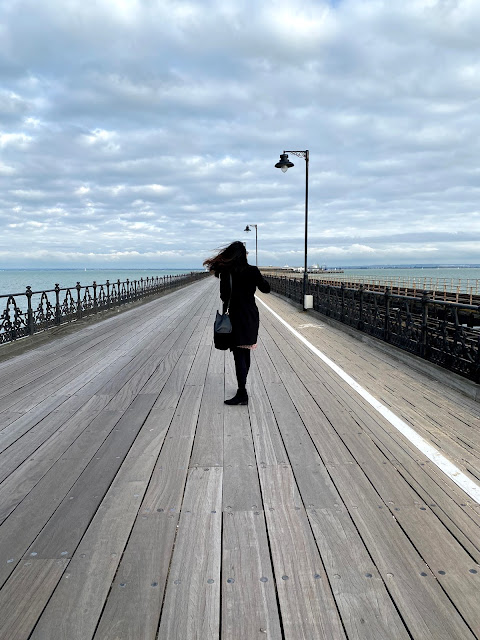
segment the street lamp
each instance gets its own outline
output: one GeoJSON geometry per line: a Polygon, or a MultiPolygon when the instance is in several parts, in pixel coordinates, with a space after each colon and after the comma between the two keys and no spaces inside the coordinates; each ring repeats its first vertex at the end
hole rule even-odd
{"type": "Polygon", "coordinates": [[[252,224],[251,226],[247,225],[244,231],[246,232],[250,232],[251,231],[250,226],[255,227],[256,241],[256,245],[255,243],[256,249],[256,265],[258,268],[258,243],[257,226],[256,224],[252,224]]]}
{"type": "Polygon", "coordinates": [[[288,153],[291,153],[306,160],[306,177],[305,200],[305,239],[304,262],[303,294],[303,309],[306,310],[306,295],[308,278],[307,271],[307,246],[308,224],[308,183],[309,161],[309,150],[301,151],[284,151],[280,156],[280,161],[274,166],[285,172],[294,165],[288,158],[288,153]]]}

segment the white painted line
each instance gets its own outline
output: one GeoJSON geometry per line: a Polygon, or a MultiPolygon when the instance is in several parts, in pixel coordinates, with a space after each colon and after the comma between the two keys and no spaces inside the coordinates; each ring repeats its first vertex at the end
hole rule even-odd
{"type": "Polygon", "coordinates": [[[343,370],[312,344],[259,298],[255,296],[259,302],[269,310],[276,319],[280,322],[326,364],[343,380],[374,408],[428,458],[476,502],[480,504],[480,486],[472,480],[406,423],[374,397],[343,370]]]}

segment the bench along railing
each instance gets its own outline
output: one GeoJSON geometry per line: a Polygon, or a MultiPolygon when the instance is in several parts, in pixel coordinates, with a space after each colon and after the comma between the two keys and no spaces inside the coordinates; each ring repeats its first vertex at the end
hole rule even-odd
{"type": "Polygon", "coordinates": [[[39,291],[32,291],[29,285],[25,292],[0,296],[0,307],[3,311],[0,317],[0,345],[67,323],[78,320],[90,315],[116,307],[184,285],[211,275],[206,272],[191,272],[186,274],[168,275],[137,280],[115,281],[98,284],[94,282],[90,285],[82,286],[78,281],[75,287],[60,288],[57,283],[54,289],[39,291]]]}
{"type": "MultiPolygon", "coordinates": [[[[383,293],[365,290],[363,286],[356,288],[328,285],[309,280],[306,294],[313,295],[313,308],[318,312],[435,363],[480,384],[480,328],[474,328],[480,324],[480,306],[433,300],[426,293],[417,297],[392,294],[388,287],[383,293]]],[[[300,303],[303,295],[303,282],[295,278],[266,276],[273,291],[300,303]]]]}

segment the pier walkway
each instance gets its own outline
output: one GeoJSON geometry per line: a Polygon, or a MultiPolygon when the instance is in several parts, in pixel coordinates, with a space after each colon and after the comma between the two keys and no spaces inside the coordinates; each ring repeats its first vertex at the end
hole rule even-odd
{"type": "Polygon", "coordinates": [[[236,390],[231,356],[212,347],[212,324],[218,301],[218,279],[208,278],[150,302],[56,338],[0,364],[0,640],[220,639],[225,640],[471,640],[480,636],[480,405],[390,356],[297,309],[276,296],[260,295],[261,331],[249,378],[250,406],[226,407],[222,401],[236,390]],[[419,436],[413,443],[408,426],[419,436]],[[361,386],[353,389],[349,375],[361,386]]]}

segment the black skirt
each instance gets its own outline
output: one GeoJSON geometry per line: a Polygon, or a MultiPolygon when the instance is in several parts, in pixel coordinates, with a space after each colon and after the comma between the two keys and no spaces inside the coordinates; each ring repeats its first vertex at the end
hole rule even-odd
{"type": "Polygon", "coordinates": [[[232,346],[243,346],[256,344],[258,338],[259,322],[259,312],[254,299],[256,288],[265,293],[270,293],[270,285],[263,277],[257,267],[249,265],[242,271],[238,272],[232,271],[232,291],[230,291],[230,272],[226,271],[220,274],[220,293],[225,309],[231,296],[229,311],[232,324],[232,346]]]}

